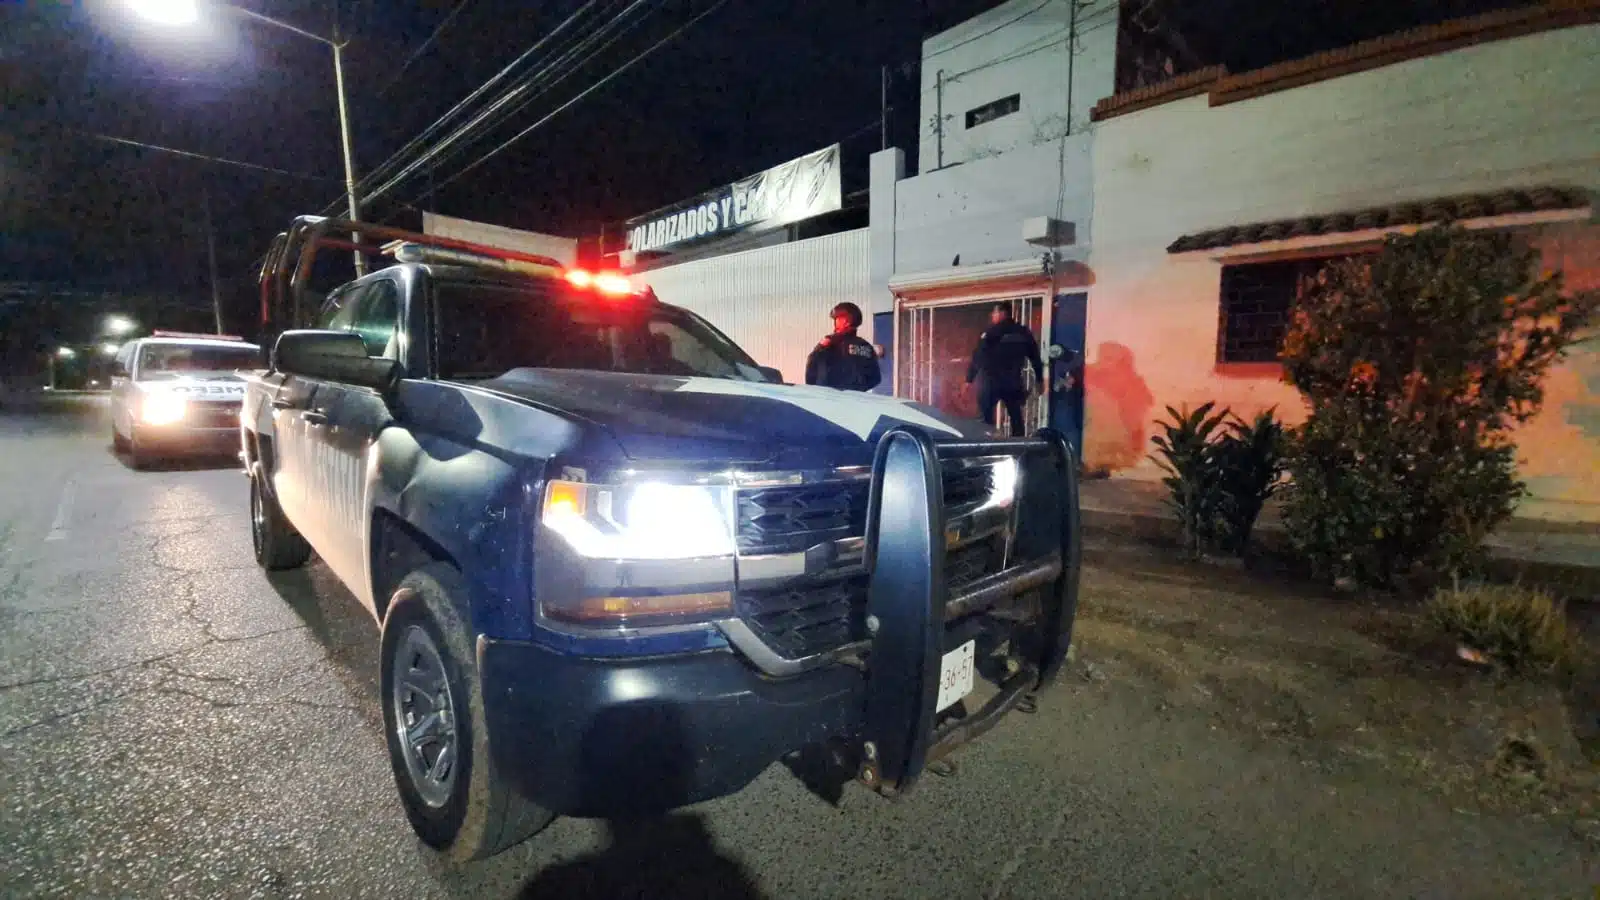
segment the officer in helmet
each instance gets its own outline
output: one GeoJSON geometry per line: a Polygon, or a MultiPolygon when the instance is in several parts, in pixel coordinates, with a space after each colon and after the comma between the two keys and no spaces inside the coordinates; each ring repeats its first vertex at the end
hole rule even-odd
{"type": "Polygon", "coordinates": [[[831,313],[833,321],[833,332],[821,341],[808,357],[806,368],[806,383],[844,390],[869,391],[880,383],[881,377],[876,351],[872,345],[856,334],[864,318],[859,307],[851,302],[843,302],[834,307],[831,313]]]}

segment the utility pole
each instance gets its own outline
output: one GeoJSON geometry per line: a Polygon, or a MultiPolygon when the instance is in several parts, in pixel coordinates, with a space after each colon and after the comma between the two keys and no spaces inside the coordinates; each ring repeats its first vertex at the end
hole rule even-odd
{"type": "Polygon", "coordinates": [[[219,335],[224,334],[224,329],[221,305],[221,292],[217,266],[215,232],[209,197],[209,184],[202,187],[202,200],[206,237],[209,276],[215,327],[215,332],[219,335]]]}

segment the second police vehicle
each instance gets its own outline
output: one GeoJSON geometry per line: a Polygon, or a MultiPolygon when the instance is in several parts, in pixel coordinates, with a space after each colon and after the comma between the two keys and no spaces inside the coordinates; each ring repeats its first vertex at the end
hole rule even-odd
{"type": "Polygon", "coordinates": [[[112,442],[115,449],[126,453],[136,469],[164,456],[236,453],[239,448],[239,414],[246,389],[240,371],[260,369],[260,348],[236,337],[164,331],[155,331],[150,337],[131,340],[120,347],[114,359],[111,389],[112,442]]]}
{"type": "Polygon", "coordinates": [[[1066,441],[1049,432],[1013,441],[894,398],[785,384],[702,318],[633,289],[624,277],[566,269],[551,260],[374,226],[305,216],[275,242],[262,271],[262,306],[270,325],[314,314],[314,326],[280,333],[267,372],[250,377],[242,420],[255,556],[269,570],[302,565],[314,550],[381,624],[381,694],[389,754],[403,807],[420,838],[458,861],[489,855],[532,835],[557,815],[610,816],[662,810],[734,792],[790,753],[813,754],[839,775],[884,794],[906,793],[924,771],[1016,709],[1028,711],[1064,663],[1075,611],[1078,579],[1077,467],[1066,441]],[[306,285],[319,247],[378,251],[345,236],[386,243],[395,263],[317,298],[306,285]]]}

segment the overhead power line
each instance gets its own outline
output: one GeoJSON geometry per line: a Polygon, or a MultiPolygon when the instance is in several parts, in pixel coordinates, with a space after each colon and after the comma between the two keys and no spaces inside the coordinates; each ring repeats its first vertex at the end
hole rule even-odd
{"type": "Polygon", "coordinates": [[[304,180],[336,182],[341,179],[331,177],[306,174],[264,165],[209,155],[108,135],[66,127],[66,131],[98,141],[154,151],[215,164],[232,166],[249,170],[304,180]]]}
{"type": "Polygon", "coordinates": [[[446,16],[433,30],[425,40],[412,52],[389,82],[376,93],[380,100],[401,81],[411,66],[429,50],[441,34],[453,21],[470,0],[458,0],[446,16]]]}
{"type": "MultiPolygon", "coordinates": [[[[387,176],[392,170],[481,97],[489,92],[547,44],[556,38],[594,6],[597,0],[589,0],[572,13],[552,30],[501,70],[448,110],[405,145],[361,179],[358,188],[363,194],[370,185],[387,176]]],[[[338,201],[323,210],[325,215],[339,205],[338,201]]]]}
{"type": "Polygon", "coordinates": [[[437,185],[443,187],[476,168],[586,97],[652,54],[656,50],[674,40],[691,27],[723,6],[728,0],[719,1],[693,18],[560,106],[437,185]]]}
{"type": "Polygon", "coordinates": [[[436,143],[379,186],[366,190],[367,200],[380,198],[426,167],[434,165],[453,148],[486,133],[532,101],[569,77],[616,40],[629,26],[623,26],[625,20],[649,4],[650,0],[633,0],[626,8],[536,72],[530,73],[504,92],[476,115],[436,143]],[[575,64],[570,61],[616,28],[618,32],[587,57],[575,64]]]}

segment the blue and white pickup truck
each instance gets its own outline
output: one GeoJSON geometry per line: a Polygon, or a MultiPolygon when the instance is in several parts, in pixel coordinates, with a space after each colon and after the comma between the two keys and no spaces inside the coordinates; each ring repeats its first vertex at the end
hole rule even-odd
{"type": "MultiPolygon", "coordinates": [[[[302,565],[315,552],[381,624],[381,696],[391,762],[404,808],[421,839],[457,861],[487,856],[530,836],[557,815],[614,816],[666,809],[738,791],[774,762],[815,748],[849,777],[882,794],[905,793],[925,768],[1033,699],[1064,662],[1076,605],[1078,566],[1076,461],[1058,435],[1008,441],[894,398],[786,385],[708,323],[625,282],[480,248],[482,265],[456,241],[387,245],[400,262],[332,291],[309,327],[279,334],[267,370],[250,379],[241,422],[256,559],[269,570],[302,565]]],[[[306,218],[269,259],[263,281],[311,269],[295,255],[329,235],[380,227],[306,218]]]]}

